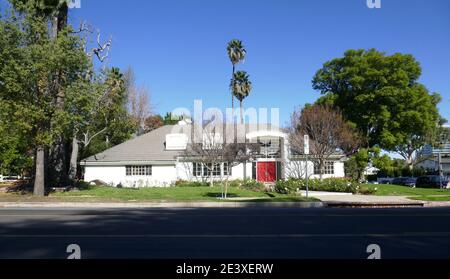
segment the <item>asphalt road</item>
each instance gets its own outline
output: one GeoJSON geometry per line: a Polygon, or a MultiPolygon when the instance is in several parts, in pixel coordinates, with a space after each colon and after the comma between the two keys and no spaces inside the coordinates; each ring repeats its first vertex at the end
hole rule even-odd
{"type": "Polygon", "coordinates": [[[32,209],[0,209],[0,259],[31,259],[66,258],[70,255],[66,251],[68,245],[77,244],[81,249],[81,258],[99,258],[190,259],[246,259],[250,258],[263,259],[366,259],[369,255],[366,250],[370,244],[377,244],[381,249],[381,257],[385,259],[395,258],[410,259],[450,259],[450,208],[410,209],[291,209],[247,208],[243,209],[118,209],[86,210],[74,209],[54,210],[32,209]]]}

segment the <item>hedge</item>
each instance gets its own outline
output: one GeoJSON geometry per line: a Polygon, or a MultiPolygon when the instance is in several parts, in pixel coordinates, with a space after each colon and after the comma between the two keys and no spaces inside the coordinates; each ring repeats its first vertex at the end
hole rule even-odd
{"type": "MultiPolygon", "coordinates": [[[[309,190],[312,191],[338,192],[345,193],[357,193],[359,188],[360,184],[353,182],[349,180],[345,179],[329,178],[331,179],[327,179],[319,180],[317,179],[309,180],[309,190]]],[[[306,180],[302,179],[289,179],[285,181],[278,181],[275,187],[275,191],[282,194],[290,194],[298,192],[301,190],[306,190],[306,180]]]]}

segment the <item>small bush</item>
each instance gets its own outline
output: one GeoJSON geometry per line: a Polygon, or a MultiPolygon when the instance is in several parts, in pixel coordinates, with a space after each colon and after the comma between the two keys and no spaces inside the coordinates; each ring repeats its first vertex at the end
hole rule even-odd
{"type": "MultiPolygon", "coordinates": [[[[229,180],[228,182],[228,186],[231,188],[237,188],[241,187],[241,184],[242,186],[244,182],[245,181],[237,179],[239,180],[229,180]]],[[[223,184],[225,185],[226,182],[224,180],[223,184]]]]}
{"type": "Polygon", "coordinates": [[[255,180],[244,180],[246,181],[242,181],[241,186],[240,184],[239,188],[246,190],[258,192],[264,192],[266,189],[264,184],[259,182],[255,180]]]}
{"type": "Polygon", "coordinates": [[[358,186],[357,189],[357,193],[363,195],[372,195],[376,194],[377,190],[375,187],[375,189],[371,188],[363,187],[358,186]]]}
{"type": "MultiPolygon", "coordinates": [[[[309,181],[309,190],[314,191],[334,192],[355,193],[357,192],[357,188],[359,184],[346,179],[331,178],[322,180],[314,179],[309,181]]],[[[306,190],[306,180],[302,179],[289,179],[285,181],[278,181],[275,187],[275,191],[282,194],[290,194],[299,192],[301,190],[306,190]]]]}
{"type": "Polygon", "coordinates": [[[289,179],[285,181],[281,180],[277,182],[275,186],[275,190],[277,193],[284,194],[291,194],[299,192],[302,188],[306,189],[306,181],[295,179],[289,179]]]}

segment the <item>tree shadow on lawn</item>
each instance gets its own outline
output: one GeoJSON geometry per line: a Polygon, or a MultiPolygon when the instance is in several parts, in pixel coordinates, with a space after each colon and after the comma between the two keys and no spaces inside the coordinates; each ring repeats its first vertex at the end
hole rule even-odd
{"type": "MultiPolygon", "coordinates": [[[[218,192],[208,192],[210,193],[206,193],[202,195],[203,197],[216,198],[220,198],[222,197],[222,193],[218,192]]],[[[227,196],[230,198],[236,198],[240,197],[240,196],[234,193],[227,193],[227,196]]]]}
{"type": "MultiPolygon", "coordinates": [[[[53,193],[58,192],[67,192],[75,190],[88,190],[93,188],[94,186],[88,184],[84,182],[73,181],[70,184],[73,186],[50,187],[45,187],[45,196],[48,196],[53,193]]],[[[32,195],[34,191],[34,185],[32,181],[18,181],[6,189],[6,193],[12,194],[16,194],[25,196],[28,195],[32,195]]]]}
{"type": "MultiPolygon", "coordinates": [[[[222,197],[222,193],[218,192],[211,192],[203,194],[203,197],[216,198],[220,198],[222,197]]],[[[251,197],[245,196],[241,196],[235,193],[227,193],[227,197],[230,198],[253,198],[251,197]]],[[[266,195],[267,195],[267,199],[271,198],[275,198],[276,196],[268,192],[263,193],[266,195]]],[[[260,196],[254,196],[260,198],[264,198],[266,197],[260,196]]]]}

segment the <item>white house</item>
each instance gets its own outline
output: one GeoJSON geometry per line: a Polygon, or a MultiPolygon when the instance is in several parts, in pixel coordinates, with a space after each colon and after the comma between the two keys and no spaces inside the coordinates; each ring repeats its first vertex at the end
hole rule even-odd
{"type": "MultiPolygon", "coordinates": [[[[301,154],[291,154],[287,133],[281,129],[270,125],[246,125],[242,133],[238,132],[238,137],[244,137],[249,142],[253,142],[261,145],[259,153],[254,161],[245,164],[246,172],[243,164],[229,168],[225,163],[212,168],[205,167],[202,163],[186,160],[186,150],[194,137],[192,124],[183,121],[176,125],[162,127],[144,135],[133,139],[86,159],[81,162],[85,169],[84,180],[89,182],[97,180],[104,182],[110,185],[128,187],[160,187],[169,186],[179,180],[197,181],[209,179],[212,170],[214,178],[219,180],[228,175],[230,179],[252,179],[266,183],[270,183],[291,177],[305,177],[305,157],[301,154]]],[[[339,153],[330,158],[325,167],[325,178],[334,177],[344,177],[344,156],[339,153]]],[[[312,178],[317,178],[319,173],[317,165],[312,161],[308,161],[308,172],[312,178]]]]}
{"type": "MultiPolygon", "coordinates": [[[[429,157],[426,161],[420,163],[419,166],[432,171],[438,171],[441,167],[443,174],[450,175],[450,138],[446,137],[445,132],[441,141],[441,146],[437,147],[434,147],[428,144],[425,149],[424,156],[429,157]],[[439,162],[439,154],[441,158],[439,162]],[[440,162],[441,166],[438,166],[440,162]]],[[[450,135],[450,124],[445,124],[442,128],[447,130],[448,135],[450,135]]]]}

